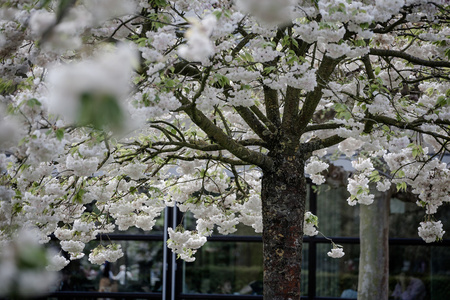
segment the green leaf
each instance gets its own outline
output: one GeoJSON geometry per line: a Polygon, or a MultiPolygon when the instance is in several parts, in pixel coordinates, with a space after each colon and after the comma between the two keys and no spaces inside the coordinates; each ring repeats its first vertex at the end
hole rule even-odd
{"type": "Polygon", "coordinates": [[[113,95],[103,94],[83,93],[80,98],[81,103],[77,121],[78,124],[82,126],[92,125],[96,129],[102,129],[106,126],[112,129],[118,129],[122,128],[124,117],[122,110],[116,98],[113,95]]]}
{"type": "Polygon", "coordinates": [[[404,182],[400,182],[402,183],[397,183],[396,188],[397,186],[397,191],[406,191],[407,189],[407,184],[404,182]]]}
{"type": "Polygon", "coordinates": [[[378,66],[374,69],[375,75],[379,75],[380,71],[381,73],[381,68],[378,66]]]}
{"type": "Polygon", "coordinates": [[[47,253],[44,248],[42,248],[38,245],[30,245],[26,247],[19,247],[18,260],[17,264],[20,269],[24,270],[29,269],[41,269],[45,268],[48,262],[47,257],[47,253]]]}
{"type": "Polygon", "coordinates": [[[215,11],[214,10],[213,15],[215,15],[217,19],[220,19],[222,15],[222,11],[217,11],[219,10],[215,11]]]}
{"type": "Polygon", "coordinates": [[[133,195],[137,192],[137,188],[135,186],[131,186],[129,189],[129,192],[133,195]]]}
{"type": "Polygon", "coordinates": [[[443,96],[439,96],[441,97],[438,97],[436,104],[436,108],[439,108],[445,106],[450,105],[450,97],[443,96]]]}
{"type": "Polygon", "coordinates": [[[270,67],[265,67],[263,70],[263,74],[265,75],[269,75],[271,73],[275,70],[276,70],[276,67],[274,66],[268,66],[270,67]]]}
{"type": "Polygon", "coordinates": [[[86,191],[84,189],[80,189],[75,193],[74,198],[74,202],[78,204],[83,204],[83,197],[86,191]]]}
{"type": "Polygon", "coordinates": [[[58,128],[55,132],[56,137],[60,142],[64,137],[64,130],[62,128],[58,128]]]}
{"type": "Polygon", "coordinates": [[[11,80],[5,81],[4,79],[0,78],[0,94],[8,94],[14,92],[15,88],[15,86],[13,80],[11,80]]]}

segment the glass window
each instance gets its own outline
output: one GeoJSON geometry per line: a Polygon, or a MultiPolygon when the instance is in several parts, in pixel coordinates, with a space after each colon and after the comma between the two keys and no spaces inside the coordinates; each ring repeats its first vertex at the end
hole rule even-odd
{"type": "Polygon", "coordinates": [[[450,287],[448,283],[450,282],[450,248],[442,246],[425,246],[398,245],[390,247],[390,269],[389,288],[392,299],[443,299],[450,299],[450,287]]]}
{"type": "Polygon", "coordinates": [[[359,245],[343,245],[344,247],[345,256],[339,259],[329,257],[327,254],[333,246],[327,243],[325,244],[317,244],[317,251],[316,284],[316,295],[323,297],[327,296],[332,297],[356,298],[356,292],[358,284],[359,252],[359,245]]]}
{"type": "Polygon", "coordinates": [[[348,205],[347,199],[349,196],[346,186],[334,187],[325,184],[315,188],[317,205],[317,215],[319,219],[319,229],[325,236],[358,237],[359,235],[359,205],[353,206],[348,205]]]}
{"type": "Polygon", "coordinates": [[[263,266],[262,243],[238,242],[208,242],[195,254],[196,260],[191,263],[183,262],[183,293],[228,294],[252,294],[257,295],[262,293],[263,266]]]}
{"type": "MultiPolygon", "coordinates": [[[[420,226],[420,222],[424,221],[425,213],[425,209],[417,205],[415,198],[408,198],[401,200],[393,196],[390,203],[391,212],[390,213],[390,237],[401,238],[420,238],[418,235],[418,227],[420,226]]],[[[435,218],[442,221],[444,231],[450,232],[450,205],[447,203],[438,208],[435,218]]]]}
{"type": "Polygon", "coordinates": [[[94,292],[98,291],[107,292],[161,292],[162,280],[163,258],[163,242],[145,241],[116,241],[114,242],[120,244],[124,253],[123,257],[113,263],[106,263],[100,266],[91,264],[88,260],[88,256],[91,249],[98,245],[99,241],[93,241],[88,243],[85,249],[85,255],[82,259],[71,261],[69,265],[61,271],[61,279],[55,291],[89,291],[94,292]]]}
{"type": "MultiPolygon", "coordinates": [[[[263,262],[262,243],[258,242],[208,242],[195,254],[196,260],[191,263],[183,262],[183,287],[182,292],[186,294],[224,294],[247,295],[262,295],[263,291],[263,262]]],[[[301,288],[304,294],[307,293],[308,280],[307,261],[308,245],[305,243],[303,251],[303,268],[301,288]]]]}

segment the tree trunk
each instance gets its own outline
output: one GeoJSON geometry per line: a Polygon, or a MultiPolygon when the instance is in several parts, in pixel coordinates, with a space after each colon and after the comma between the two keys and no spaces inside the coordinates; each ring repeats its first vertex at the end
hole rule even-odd
{"type": "Polygon", "coordinates": [[[359,266],[358,297],[359,300],[383,299],[388,299],[389,295],[389,288],[388,284],[389,274],[389,249],[388,245],[389,235],[389,208],[390,193],[385,192],[383,193],[375,191],[375,199],[373,205],[360,205],[360,259],[359,266]]]}
{"type": "Polygon", "coordinates": [[[262,199],[263,221],[264,281],[264,299],[275,300],[300,299],[301,261],[303,237],[303,220],[305,211],[306,193],[306,183],[304,173],[304,160],[298,157],[290,156],[285,156],[275,159],[273,170],[264,170],[262,182],[262,199]]]}

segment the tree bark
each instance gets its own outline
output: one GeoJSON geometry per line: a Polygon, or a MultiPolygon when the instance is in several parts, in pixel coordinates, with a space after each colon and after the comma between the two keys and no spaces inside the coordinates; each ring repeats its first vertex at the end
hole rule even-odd
{"type": "Polygon", "coordinates": [[[264,271],[264,299],[277,300],[300,299],[301,265],[301,260],[303,237],[303,220],[305,211],[306,195],[306,183],[304,173],[304,159],[298,156],[281,156],[274,159],[274,167],[269,170],[264,170],[262,182],[262,199],[263,221],[264,228],[263,233],[264,271]]]}
{"type": "Polygon", "coordinates": [[[374,191],[375,197],[374,203],[370,205],[360,205],[360,258],[359,267],[358,296],[358,300],[385,299],[389,299],[389,248],[388,244],[389,234],[389,213],[390,193],[374,191]]]}

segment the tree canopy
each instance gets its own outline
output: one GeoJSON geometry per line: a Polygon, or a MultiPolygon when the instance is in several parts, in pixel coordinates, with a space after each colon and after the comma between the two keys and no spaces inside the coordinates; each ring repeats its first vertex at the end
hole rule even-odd
{"type": "MultiPolygon", "coordinates": [[[[168,246],[183,259],[191,262],[214,228],[223,234],[234,233],[239,222],[252,227],[258,232],[272,232],[280,219],[298,224],[299,235],[316,233],[317,217],[304,211],[304,178],[306,172],[314,184],[322,184],[331,159],[346,155],[355,169],[348,182],[349,205],[369,205],[375,200],[368,187],[373,183],[382,192],[390,189],[409,190],[417,196],[417,204],[424,208],[424,219],[417,232],[427,242],[439,241],[444,235],[441,222],[432,217],[442,204],[450,201],[450,170],[444,158],[449,150],[450,134],[450,7],[446,1],[400,0],[355,1],[349,0],[196,0],[192,1],[138,0],[7,0],[0,5],[0,170],[0,240],[7,244],[21,228],[37,228],[41,242],[48,242],[53,233],[72,260],[82,258],[85,244],[99,235],[135,226],[150,231],[164,207],[176,205],[183,212],[190,211],[197,220],[196,231],[170,227],[168,246]],[[289,205],[298,201],[303,203],[295,210],[289,205]],[[290,216],[298,212],[301,224],[290,216]]],[[[104,241],[88,255],[92,264],[118,260],[122,253],[119,246],[104,241]]],[[[282,243],[274,234],[267,261],[283,256],[286,245],[301,244],[301,236],[282,243]]],[[[62,269],[69,261],[60,254],[52,258],[51,269],[62,269]]],[[[329,256],[343,256],[343,249],[333,243],[329,256]]]]}

